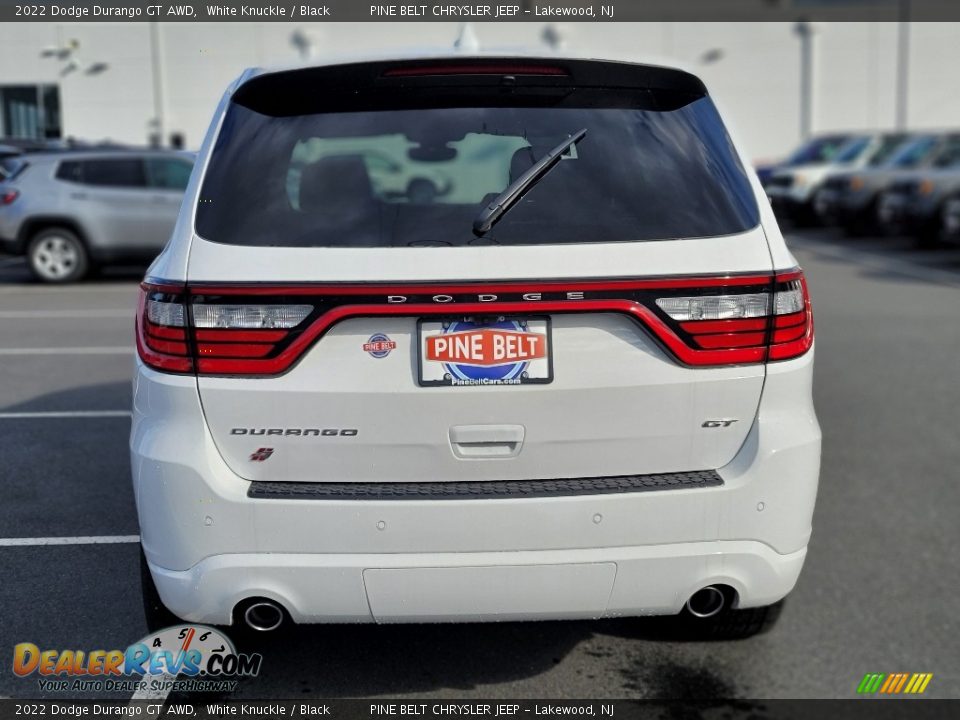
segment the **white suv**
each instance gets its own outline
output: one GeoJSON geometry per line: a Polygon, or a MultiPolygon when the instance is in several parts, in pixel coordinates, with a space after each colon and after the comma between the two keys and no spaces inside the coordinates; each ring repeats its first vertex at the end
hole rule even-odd
{"type": "Polygon", "coordinates": [[[150,617],[271,629],[283,623],[398,622],[584,618],[677,614],[711,633],[750,633],[794,586],[805,558],[818,479],[821,436],[812,404],[813,324],[805,279],[785,245],[760,186],[737,150],[701,80],[684,71],[651,65],[533,56],[417,56],[245,73],[223,97],[196,164],[174,235],[141,286],[131,452],[144,558],[144,595],[150,617]]]}

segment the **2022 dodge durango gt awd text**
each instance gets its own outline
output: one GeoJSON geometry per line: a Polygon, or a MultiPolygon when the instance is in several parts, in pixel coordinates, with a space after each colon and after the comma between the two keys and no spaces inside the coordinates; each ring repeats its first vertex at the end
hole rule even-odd
{"type": "Polygon", "coordinates": [[[140,299],[131,452],[142,542],[145,603],[149,616],[268,629],[283,623],[467,621],[674,615],[713,634],[750,632],[794,586],[805,558],[819,473],[820,432],[812,405],[813,320],[804,276],[787,250],[759,184],[745,166],[702,82],[688,72],[651,65],[532,57],[419,55],[415,58],[340,61],[315,67],[245,73],[224,96],[197,161],[173,238],[148,272],[140,299]]]}

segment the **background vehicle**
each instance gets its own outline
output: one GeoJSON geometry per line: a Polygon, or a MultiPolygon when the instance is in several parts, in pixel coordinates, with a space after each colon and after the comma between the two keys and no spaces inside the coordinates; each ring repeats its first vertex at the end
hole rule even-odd
{"type": "Polygon", "coordinates": [[[215,116],[172,240],[148,271],[141,298],[131,452],[145,566],[143,579],[149,617],[164,606],[182,619],[271,629],[282,622],[404,622],[576,618],[678,613],[707,633],[730,636],[759,631],[795,584],[805,557],[819,472],[820,433],[811,401],[813,325],[805,281],[700,79],[680,70],[629,63],[534,57],[420,56],[245,74],[225,97],[215,116]],[[448,193],[403,195],[372,182],[371,159],[387,146],[394,161],[412,170],[425,161],[450,181],[448,193]],[[528,350],[507,350],[505,334],[528,350]]]}
{"type": "Polygon", "coordinates": [[[960,243],[960,194],[955,194],[945,200],[943,204],[942,219],[943,232],[942,235],[943,240],[950,243],[960,243]]]}
{"type": "Polygon", "coordinates": [[[909,176],[912,171],[931,166],[942,153],[949,152],[956,139],[955,135],[947,133],[919,133],[906,141],[891,154],[885,163],[853,173],[838,174],[826,180],[817,200],[817,208],[825,222],[838,224],[849,235],[862,235],[878,231],[883,223],[877,214],[880,195],[897,180],[909,176]]]}
{"type": "Polygon", "coordinates": [[[784,160],[779,162],[766,164],[755,164],[755,171],[764,187],[777,171],[790,168],[799,165],[815,165],[832,162],[837,152],[851,140],[852,134],[835,132],[811,138],[802,144],[784,160]]]}
{"type": "Polygon", "coordinates": [[[954,136],[941,151],[928,170],[917,172],[894,181],[888,190],[881,195],[878,205],[878,222],[890,232],[902,232],[914,236],[922,247],[936,246],[942,238],[950,240],[947,200],[960,192],[960,136],[954,136]]]}
{"type": "Polygon", "coordinates": [[[12,254],[26,256],[31,270],[38,279],[47,282],[69,282],[81,279],[95,265],[129,261],[150,261],[161,249],[171,234],[194,161],[187,153],[161,152],[90,152],[72,151],[23,155],[2,161],[7,176],[0,199],[0,249],[12,254]]]}
{"type": "Polygon", "coordinates": [[[816,211],[817,199],[825,180],[843,171],[864,167],[872,167],[882,164],[907,136],[903,133],[865,133],[853,135],[826,161],[796,163],[789,167],[776,169],[764,185],[766,193],[778,215],[803,223],[814,221],[819,217],[816,211]]]}

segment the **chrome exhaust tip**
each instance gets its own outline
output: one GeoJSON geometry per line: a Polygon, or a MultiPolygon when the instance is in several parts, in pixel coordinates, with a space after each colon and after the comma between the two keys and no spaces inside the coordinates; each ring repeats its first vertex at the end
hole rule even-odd
{"type": "Polygon", "coordinates": [[[258,601],[246,608],[243,616],[244,620],[248,627],[258,631],[265,632],[273,631],[280,627],[284,620],[285,615],[283,609],[277,604],[271,601],[258,601]]]}
{"type": "Polygon", "coordinates": [[[696,592],[689,598],[685,606],[688,612],[692,615],[699,618],[709,618],[714,616],[723,610],[726,604],[726,598],[723,592],[715,586],[708,586],[696,592]]]}

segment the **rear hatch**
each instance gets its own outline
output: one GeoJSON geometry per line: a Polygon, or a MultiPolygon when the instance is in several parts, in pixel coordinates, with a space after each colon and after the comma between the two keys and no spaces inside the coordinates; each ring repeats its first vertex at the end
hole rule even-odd
{"type": "MultiPolygon", "coordinates": [[[[744,441],[757,410],[773,331],[773,293],[796,286],[790,278],[775,280],[751,184],[699,79],[679,71],[615,63],[459,59],[346,65],[260,75],[240,87],[230,103],[204,175],[189,260],[187,285],[199,391],[210,432],[225,461],[243,479],[288,482],[391,482],[575,478],[715,469],[730,461],[744,441]],[[581,130],[587,130],[486,234],[473,231],[477,215],[540,160],[581,130]]],[[[179,300],[177,288],[156,288],[155,300],[179,300]]]]}

